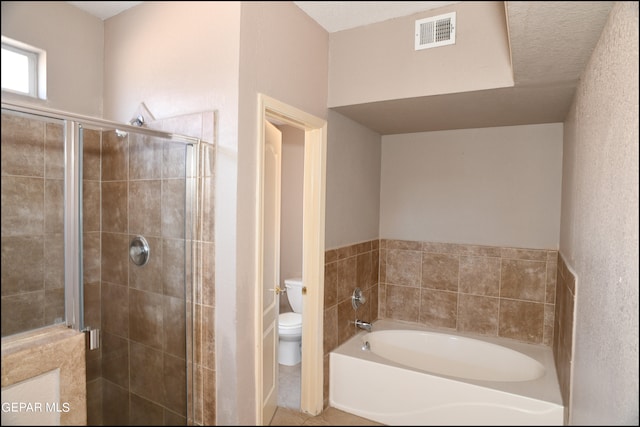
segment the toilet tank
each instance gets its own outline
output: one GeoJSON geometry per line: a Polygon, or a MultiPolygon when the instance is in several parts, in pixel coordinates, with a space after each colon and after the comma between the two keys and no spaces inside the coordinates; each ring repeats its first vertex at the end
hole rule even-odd
{"type": "Polygon", "coordinates": [[[295,313],[302,313],[302,308],[303,304],[302,299],[302,277],[295,278],[285,279],[286,294],[291,307],[295,313]]]}

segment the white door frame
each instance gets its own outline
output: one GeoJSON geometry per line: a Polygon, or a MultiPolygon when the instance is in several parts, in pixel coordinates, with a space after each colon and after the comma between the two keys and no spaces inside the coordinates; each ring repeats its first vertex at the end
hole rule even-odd
{"type": "Polygon", "coordinates": [[[303,245],[302,278],[306,291],[303,301],[303,325],[301,391],[301,411],[313,415],[321,414],[323,407],[323,318],[324,286],[325,212],[327,125],[325,120],[321,119],[262,94],[258,94],[257,136],[257,164],[256,183],[258,191],[258,200],[255,221],[257,233],[256,245],[257,281],[255,288],[255,306],[261,311],[255,315],[256,323],[255,327],[256,419],[261,426],[271,420],[263,420],[263,383],[262,360],[263,356],[262,339],[262,300],[263,296],[262,269],[263,232],[262,228],[263,206],[263,185],[265,136],[263,122],[272,118],[305,131],[304,157],[303,212],[303,245]]]}

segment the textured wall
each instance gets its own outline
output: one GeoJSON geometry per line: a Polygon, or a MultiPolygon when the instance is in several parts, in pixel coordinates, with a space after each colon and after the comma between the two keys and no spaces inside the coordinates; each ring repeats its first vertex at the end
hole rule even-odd
{"type": "Polygon", "coordinates": [[[638,136],[638,2],[618,2],[614,6],[597,45],[579,84],[573,106],[565,124],[560,253],[577,275],[575,332],[571,424],[638,425],[638,136]]]}

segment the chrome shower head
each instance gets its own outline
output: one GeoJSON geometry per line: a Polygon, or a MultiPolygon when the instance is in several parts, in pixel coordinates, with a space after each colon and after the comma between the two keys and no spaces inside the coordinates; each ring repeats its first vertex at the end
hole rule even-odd
{"type": "Polygon", "coordinates": [[[137,117],[129,121],[130,126],[131,125],[140,127],[144,125],[145,121],[143,116],[142,115],[138,115],[137,117]]]}

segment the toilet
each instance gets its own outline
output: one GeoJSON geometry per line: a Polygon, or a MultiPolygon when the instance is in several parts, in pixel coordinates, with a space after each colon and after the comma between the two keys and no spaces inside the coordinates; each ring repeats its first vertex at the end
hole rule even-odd
{"type": "Polygon", "coordinates": [[[287,312],[279,314],[278,322],[279,342],[278,363],[289,366],[294,366],[301,362],[302,319],[302,278],[291,278],[285,280],[286,295],[293,312],[287,312]]]}

